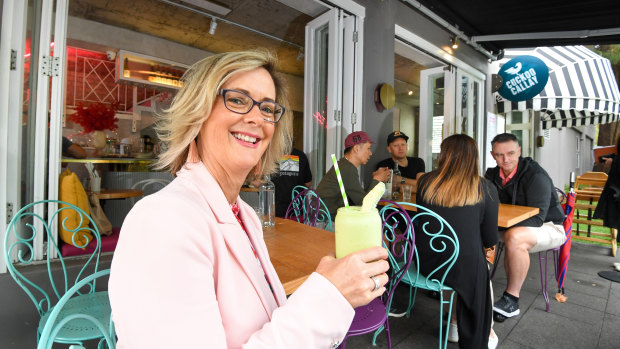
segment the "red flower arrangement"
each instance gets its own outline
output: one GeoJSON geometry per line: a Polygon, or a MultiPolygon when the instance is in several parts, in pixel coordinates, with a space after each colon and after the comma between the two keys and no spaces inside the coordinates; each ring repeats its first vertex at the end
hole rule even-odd
{"type": "Polygon", "coordinates": [[[117,124],[118,118],[115,116],[118,105],[118,101],[107,105],[99,102],[88,105],[86,109],[82,103],[78,103],[75,113],[69,115],[68,119],[82,126],[86,134],[97,130],[114,130],[118,128],[117,124]]]}

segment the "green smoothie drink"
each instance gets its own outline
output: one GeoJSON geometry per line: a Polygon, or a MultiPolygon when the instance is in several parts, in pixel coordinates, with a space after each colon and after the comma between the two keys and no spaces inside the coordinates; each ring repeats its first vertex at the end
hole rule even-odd
{"type": "Polygon", "coordinates": [[[377,209],[374,207],[367,211],[362,211],[360,206],[339,207],[335,220],[335,231],[336,257],[340,258],[359,250],[375,246],[381,246],[382,238],[382,223],[377,209]]]}

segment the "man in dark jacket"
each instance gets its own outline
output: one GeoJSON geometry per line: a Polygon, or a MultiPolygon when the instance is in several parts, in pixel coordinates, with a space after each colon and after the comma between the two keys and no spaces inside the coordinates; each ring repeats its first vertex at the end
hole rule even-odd
{"type": "Polygon", "coordinates": [[[493,309],[496,314],[495,321],[502,321],[506,318],[518,315],[520,311],[518,303],[520,291],[528,271],[530,262],[529,253],[537,252],[560,246],[566,240],[562,224],[564,217],[552,180],[543,168],[529,157],[521,158],[521,149],[515,136],[507,133],[503,133],[496,136],[492,141],[492,149],[491,154],[497,162],[497,167],[488,169],[484,176],[496,186],[501,203],[520,205],[539,208],[539,213],[509,228],[504,235],[506,253],[504,262],[508,280],[506,290],[502,296],[494,305],[493,309]]]}
{"type": "MultiPolygon", "coordinates": [[[[358,170],[359,166],[367,164],[372,154],[371,146],[373,142],[370,138],[368,134],[362,131],[358,131],[350,134],[346,137],[344,155],[338,162],[339,169],[349,205],[354,206],[361,206],[364,197],[379,181],[386,182],[389,178],[390,172],[387,167],[377,169],[373,174],[371,183],[365,188],[361,186],[358,170]]],[[[345,207],[334,166],[325,174],[317,188],[317,192],[328,208],[332,219],[334,221],[338,208],[345,207]]]]}
{"type": "MultiPolygon", "coordinates": [[[[593,217],[603,219],[604,226],[620,229],[620,136],[617,142],[617,149],[619,156],[606,158],[606,163],[611,162],[611,168],[608,174],[608,178],[597,205],[593,217]]],[[[620,235],[616,235],[617,242],[620,242],[620,235]]]]}

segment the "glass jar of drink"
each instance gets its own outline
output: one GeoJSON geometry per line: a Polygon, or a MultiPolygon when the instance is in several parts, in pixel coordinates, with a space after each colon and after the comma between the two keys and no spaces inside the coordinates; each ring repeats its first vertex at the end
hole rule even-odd
{"type": "Polygon", "coordinates": [[[340,258],[359,250],[375,246],[381,246],[382,236],[382,222],[377,209],[373,208],[367,211],[362,211],[360,206],[352,206],[348,207],[342,207],[337,210],[335,221],[336,258],[340,258]]]}

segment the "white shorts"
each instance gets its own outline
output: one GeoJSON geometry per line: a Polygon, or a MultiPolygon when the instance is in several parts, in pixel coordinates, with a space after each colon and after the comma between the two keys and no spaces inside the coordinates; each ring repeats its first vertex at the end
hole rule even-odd
{"type": "Polygon", "coordinates": [[[566,240],[564,229],[562,225],[556,225],[552,222],[546,222],[540,227],[528,227],[537,237],[537,242],[535,246],[533,246],[529,253],[533,253],[543,251],[561,246],[566,240]]]}

